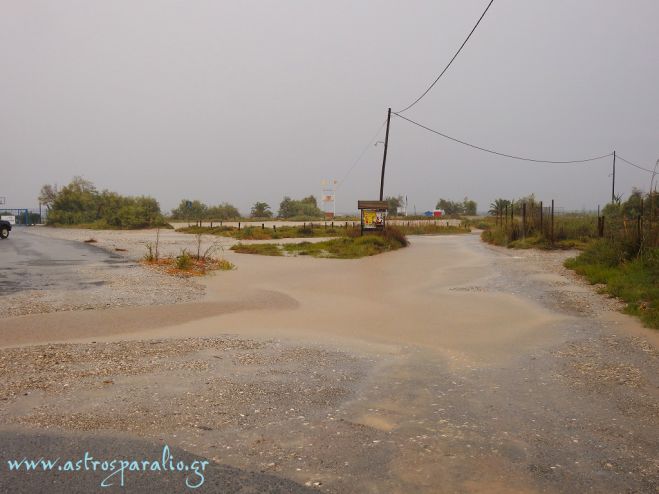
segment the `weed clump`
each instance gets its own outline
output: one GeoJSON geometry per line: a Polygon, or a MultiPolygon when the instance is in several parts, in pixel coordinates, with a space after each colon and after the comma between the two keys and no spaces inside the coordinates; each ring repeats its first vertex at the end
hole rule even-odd
{"type": "Polygon", "coordinates": [[[611,241],[601,240],[592,243],[585,251],[575,258],[566,260],[565,266],[583,276],[591,283],[604,285],[603,291],[622,300],[628,304],[624,312],[637,316],[649,327],[659,329],[659,248],[649,248],[637,255],[631,255],[611,241]]]}
{"type": "Polygon", "coordinates": [[[178,270],[186,271],[190,269],[192,265],[192,258],[184,248],[180,255],[176,256],[175,261],[175,265],[178,270]]]}

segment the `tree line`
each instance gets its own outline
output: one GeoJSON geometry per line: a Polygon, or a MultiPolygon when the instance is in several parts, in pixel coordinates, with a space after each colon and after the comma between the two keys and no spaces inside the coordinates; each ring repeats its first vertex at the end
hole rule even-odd
{"type": "MultiPolygon", "coordinates": [[[[47,184],[42,187],[39,196],[39,203],[47,208],[47,225],[87,225],[99,228],[145,228],[165,225],[165,219],[184,221],[220,221],[237,220],[243,217],[238,209],[227,201],[216,205],[210,205],[196,199],[182,199],[177,207],[168,215],[163,214],[156,199],[146,196],[125,196],[106,190],[99,191],[93,183],[80,177],[74,177],[69,184],[59,189],[53,185],[47,184]]],[[[269,219],[275,217],[291,220],[312,220],[321,219],[325,216],[313,194],[301,199],[294,199],[286,195],[280,203],[276,214],[267,202],[257,201],[251,208],[249,217],[253,219],[269,219]]],[[[465,198],[461,203],[440,199],[436,207],[445,211],[447,215],[476,215],[476,203],[465,198]]],[[[403,205],[403,195],[386,197],[389,215],[396,216],[403,205]]]]}
{"type": "MultiPolygon", "coordinates": [[[[237,220],[243,217],[236,207],[229,203],[225,202],[215,206],[207,205],[198,200],[183,199],[177,208],[172,211],[170,218],[174,220],[192,221],[213,220],[237,220]]],[[[311,195],[299,200],[295,200],[287,196],[284,197],[279,206],[277,217],[285,219],[321,219],[325,214],[318,208],[316,198],[311,195]]],[[[269,219],[275,216],[269,204],[265,202],[257,201],[251,208],[249,217],[255,219],[269,219]]]]}
{"type": "Polygon", "coordinates": [[[123,228],[128,229],[154,227],[165,224],[158,201],[152,197],[144,196],[123,196],[107,190],[98,191],[93,183],[80,177],[74,177],[69,184],[59,189],[52,185],[43,185],[39,195],[39,202],[48,209],[47,224],[54,225],[86,225],[98,228],[123,228]]]}
{"type": "MultiPolygon", "coordinates": [[[[436,204],[435,208],[443,210],[447,216],[463,216],[461,215],[473,216],[477,215],[477,203],[469,198],[465,197],[463,201],[454,201],[440,198],[436,204]]],[[[388,213],[391,216],[395,216],[399,215],[401,210],[405,204],[405,201],[402,195],[396,196],[389,196],[384,199],[387,203],[388,213]]]]}
{"type": "MultiPolygon", "coordinates": [[[[68,185],[60,188],[54,185],[46,184],[41,188],[38,199],[47,211],[47,225],[84,225],[99,228],[145,228],[165,225],[165,218],[156,199],[146,196],[125,196],[106,190],[99,191],[92,182],[81,177],[74,177],[68,185]]],[[[226,202],[215,205],[208,205],[199,200],[182,199],[176,208],[172,210],[166,219],[186,221],[220,220],[237,220],[243,217],[240,212],[233,204],[226,202]]],[[[279,205],[277,217],[287,219],[321,219],[324,215],[318,206],[315,196],[311,195],[298,200],[285,196],[279,205]]],[[[268,203],[258,201],[251,207],[250,217],[254,219],[267,219],[276,216],[268,203]]]]}

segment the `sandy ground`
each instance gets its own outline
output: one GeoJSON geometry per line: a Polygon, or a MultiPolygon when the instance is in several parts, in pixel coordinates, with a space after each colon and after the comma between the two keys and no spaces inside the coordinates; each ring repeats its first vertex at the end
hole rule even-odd
{"type": "MultiPolygon", "coordinates": [[[[518,252],[486,246],[475,236],[414,237],[410,248],[362,260],[260,257],[225,252],[238,269],[206,278],[203,303],[155,307],[139,307],[24,316],[3,320],[0,366],[0,428],[8,433],[42,431],[78,434],[81,442],[93,437],[104,444],[127,432],[156,443],[164,441],[228,468],[270,475],[293,483],[279,493],[306,488],[329,492],[656,492],[659,484],[659,367],[657,333],[643,329],[636,321],[615,311],[617,304],[601,296],[560,266],[567,253],[518,252]]],[[[140,241],[134,233],[104,232],[100,242],[115,242],[136,251],[140,241]]],[[[178,234],[168,232],[164,241],[172,243],[178,234]]],[[[13,486],[23,486],[21,477],[12,477],[13,486]]]]}

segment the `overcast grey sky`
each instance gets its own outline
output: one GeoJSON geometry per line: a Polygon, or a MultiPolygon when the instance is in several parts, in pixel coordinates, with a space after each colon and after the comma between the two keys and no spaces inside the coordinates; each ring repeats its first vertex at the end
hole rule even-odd
{"type": "MultiPolygon", "coordinates": [[[[123,193],[156,196],[164,210],[173,208],[183,196],[211,203],[229,201],[246,213],[253,202],[263,199],[276,209],[282,196],[319,195],[321,178],[343,178],[385,118],[387,106],[399,110],[416,98],[441,71],[485,8],[487,0],[379,1],[180,1],[0,0],[0,192],[12,207],[35,207],[42,183],[65,183],[80,174],[98,186],[123,193]]],[[[659,156],[659,2],[655,0],[496,0],[466,48],[432,92],[405,115],[440,131],[502,152],[552,160],[569,160],[617,151],[629,160],[651,169],[659,156]]],[[[592,208],[610,199],[610,159],[583,165],[536,165],[493,156],[455,144],[395,118],[392,122],[385,194],[406,194],[420,212],[433,207],[438,198],[474,198],[482,211],[495,197],[515,198],[529,193],[571,209],[592,208]]],[[[378,198],[382,146],[370,146],[338,192],[337,211],[355,211],[357,198],[378,198]]],[[[650,175],[620,163],[616,189],[627,194],[634,185],[648,189],[650,175]]]]}

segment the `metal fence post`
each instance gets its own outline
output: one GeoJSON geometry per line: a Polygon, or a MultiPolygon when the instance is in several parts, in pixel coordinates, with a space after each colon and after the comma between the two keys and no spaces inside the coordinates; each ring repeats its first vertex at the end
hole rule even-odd
{"type": "Polygon", "coordinates": [[[554,243],[554,199],[552,199],[551,208],[551,240],[552,246],[554,243]]]}

